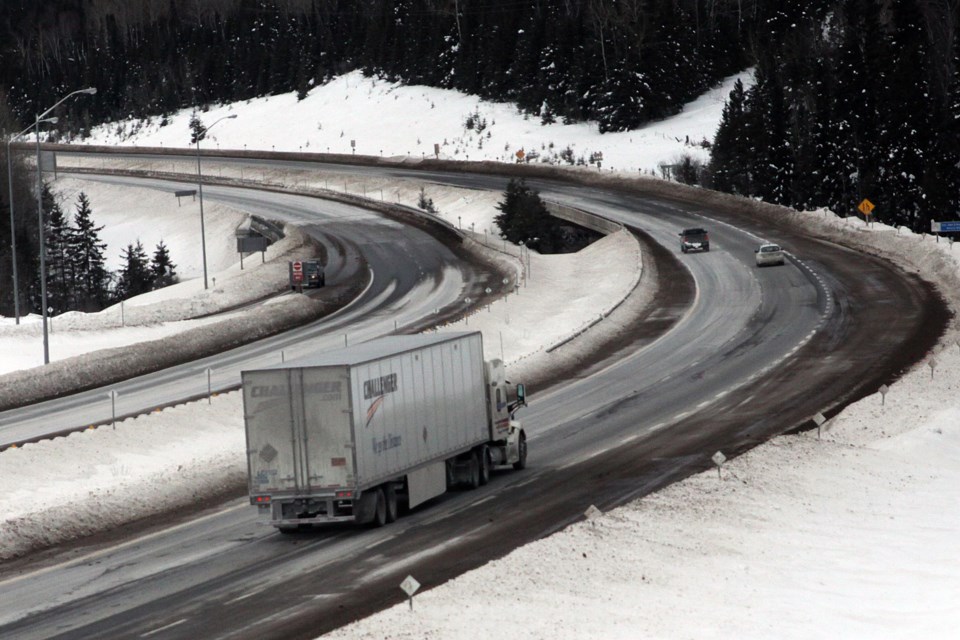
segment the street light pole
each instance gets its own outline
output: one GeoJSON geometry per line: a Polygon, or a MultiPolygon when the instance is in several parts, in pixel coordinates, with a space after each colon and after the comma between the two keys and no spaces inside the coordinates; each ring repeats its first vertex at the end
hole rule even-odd
{"type": "Polygon", "coordinates": [[[37,115],[35,123],[36,143],[37,197],[38,219],[40,246],[40,265],[41,297],[43,328],[44,365],[49,364],[49,343],[46,274],[46,255],[44,218],[42,206],[42,174],[39,126],[41,120],[61,104],[71,97],[81,94],[93,95],[97,93],[97,88],[87,88],[72,92],[44,112],[37,115]]]}
{"type": "MultiPolygon", "coordinates": [[[[16,251],[15,215],[14,206],[13,180],[12,171],[12,144],[15,139],[26,133],[36,125],[32,124],[20,132],[10,137],[7,143],[7,155],[9,200],[10,218],[12,273],[15,311],[15,322],[18,326],[20,322],[19,299],[19,292],[18,269],[16,251]]],[[[50,117],[39,122],[55,123],[58,121],[58,117],[50,117]]]]}
{"type": "Polygon", "coordinates": [[[205,231],[202,182],[200,146],[200,142],[211,128],[221,121],[227,119],[234,119],[238,116],[234,114],[219,119],[196,134],[197,166],[197,172],[198,188],[200,208],[201,238],[204,283],[204,290],[208,289],[208,275],[205,242],[205,231]]]}

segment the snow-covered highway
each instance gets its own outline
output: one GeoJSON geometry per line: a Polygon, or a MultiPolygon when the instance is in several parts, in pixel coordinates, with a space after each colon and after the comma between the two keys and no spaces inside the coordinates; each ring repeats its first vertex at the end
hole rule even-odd
{"type": "MultiPolygon", "coordinates": [[[[299,613],[309,617],[337,600],[337,579],[318,583],[309,570],[324,558],[323,546],[334,541],[356,550],[368,559],[356,571],[369,573],[363,583],[365,593],[382,593],[383,600],[371,602],[372,609],[401,597],[395,585],[405,573],[412,573],[427,587],[434,587],[451,575],[456,575],[476,561],[464,556],[464,544],[471,549],[481,541],[478,531],[499,532],[518,542],[536,537],[562,526],[562,521],[544,528],[543,512],[536,511],[534,504],[546,508],[550,498],[536,486],[555,483],[564,494],[570,521],[579,519],[583,504],[596,503],[603,509],[671,480],[685,459],[670,455],[666,438],[676,439],[680,430],[688,440],[716,425],[718,413],[734,411],[740,432],[751,443],[763,437],[755,428],[763,421],[772,429],[792,411],[800,411],[792,404],[796,399],[781,395],[773,398],[776,409],[720,395],[708,380],[700,386],[713,392],[714,403],[704,406],[704,415],[681,416],[682,425],[663,425],[654,437],[642,438],[635,432],[639,425],[655,426],[632,414],[636,404],[646,404],[651,397],[638,394],[623,404],[609,405],[581,422],[579,433],[574,421],[559,430],[573,439],[590,443],[578,465],[573,459],[565,469],[531,468],[539,481],[513,491],[522,503],[518,514],[495,510],[506,499],[482,495],[487,506],[475,504],[471,494],[452,495],[443,503],[417,513],[412,520],[401,521],[406,540],[383,540],[390,532],[351,532],[347,538],[332,534],[294,541],[286,553],[276,547],[280,542],[255,529],[245,529],[242,502],[204,520],[169,532],[160,554],[147,556],[141,544],[149,544],[153,537],[111,551],[107,550],[57,565],[44,586],[43,574],[26,574],[21,578],[0,583],[0,597],[6,598],[16,592],[24,595],[11,609],[29,610],[29,597],[55,600],[57,592],[68,594],[76,586],[71,605],[64,602],[63,613],[74,611],[80,615],[70,624],[91,625],[74,627],[74,635],[83,627],[92,635],[110,635],[109,631],[136,636],[151,633],[151,637],[185,637],[199,627],[212,636],[226,632],[220,625],[252,604],[281,613],[259,616],[260,623],[251,622],[244,630],[261,638],[269,632],[288,636],[293,631],[278,622],[299,613]],[[234,567],[230,560],[250,554],[249,566],[276,561],[284,587],[290,586],[287,580],[301,574],[306,598],[299,600],[271,588],[276,582],[259,583],[251,572],[234,567]],[[132,617],[107,618],[111,605],[87,599],[91,576],[104,576],[115,587],[140,572],[153,575],[126,592],[115,592],[113,603],[132,617]],[[419,527],[435,527],[428,536],[444,523],[460,531],[462,545],[438,545],[425,553],[423,538],[415,536],[419,527]],[[216,537],[204,522],[231,522],[224,530],[235,533],[222,539],[225,545],[239,549],[239,557],[223,551],[211,554],[207,539],[216,537]],[[140,593],[136,587],[152,586],[167,590],[168,597],[158,601],[160,606],[146,605],[155,598],[140,593]],[[187,585],[204,574],[209,577],[195,590],[190,590],[187,585]],[[198,599],[206,593],[211,599],[205,612],[198,599]],[[222,577],[235,572],[239,580],[224,581],[222,577]],[[608,434],[612,447],[606,447],[601,434],[608,434]],[[635,467],[639,459],[648,466],[635,467]],[[580,487],[569,480],[581,479],[580,487]],[[456,524],[448,523],[454,513],[456,524]],[[531,518],[525,527],[523,517],[531,518]]],[[[807,588],[802,580],[794,590],[780,576],[801,565],[818,580],[835,581],[846,594],[866,586],[832,572],[829,564],[815,566],[804,561],[806,544],[778,545],[775,555],[765,555],[763,562],[773,569],[768,572],[756,571],[747,576],[740,570],[752,549],[765,548],[761,542],[781,531],[797,527],[804,515],[812,509],[824,513],[856,512],[864,523],[870,523],[869,514],[860,510],[864,505],[851,504],[821,492],[812,508],[802,495],[788,495],[778,501],[779,492],[773,487],[782,456],[770,456],[774,463],[757,463],[752,453],[744,458],[747,471],[734,460],[723,473],[726,481],[716,484],[716,472],[693,480],[651,498],[664,508],[644,511],[645,500],[630,507],[644,514],[635,521],[629,513],[617,512],[520,550],[490,567],[472,573],[450,584],[450,588],[434,588],[419,598],[415,615],[398,608],[355,628],[346,628],[337,633],[345,637],[421,637],[425,635],[479,637],[487,627],[483,623],[492,607],[503,613],[503,621],[525,637],[571,637],[593,632],[612,637],[634,637],[645,634],[667,636],[698,634],[720,620],[719,629],[733,630],[746,637],[764,637],[773,629],[782,630],[779,622],[794,611],[792,605],[785,609],[773,602],[758,611],[757,600],[746,593],[741,599],[729,599],[710,587],[718,575],[738,575],[741,589],[763,589],[767,584],[785,594],[785,603],[792,603],[807,588]],[[694,599],[704,604],[701,610],[677,617],[677,594],[696,593],[694,599]],[[677,546],[676,528],[692,522],[680,536],[691,541],[683,553],[664,553],[677,546]],[[742,511],[741,504],[756,504],[755,500],[768,505],[761,513],[742,511]],[[706,526],[707,520],[726,533],[713,540],[700,534],[699,527],[707,534],[718,529],[706,526]],[[611,580],[610,567],[617,567],[622,578],[611,580]],[[700,562],[696,549],[704,550],[703,556],[717,563],[700,562]],[[479,607],[464,606],[464,598],[477,600],[479,607]],[[573,584],[563,580],[571,574],[567,569],[575,570],[573,584]],[[638,598],[646,604],[634,615],[638,598]],[[758,520],[771,526],[750,526],[758,520]],[[593,578],[607,576],[606,580],[594,583],[593,578]],[[793,504],[793,509],[783,510],[782,504],[793,504]],[[565,603],[561,612],[556,609],[556,603],[565,603]],[[800,507],[791,498],[809,506],[800,507]],[[754,531],[760,538],[750,538],[754,531]],[[714,503],[722,499],[722,507],[714,503]]],[[[789,244],[794,254],[809,262],[825,281],[824,290],[837,293],[834,312],[837,322],[829,327],[825,343],[815,345],[824,364],[829,366],[843,340],[859,340],[858,349],[877,341],[878,335],[890,340],[897,330],[895,323],[884,324],[875,316],[873,325],[858,326],[857,314],[890,305],[897,295],[878,286],[871,293],[875,300],[847,296],[848,283],[860,278],[879,284],[881,267],[872,260],[861,261],[860,254],[844,254],[852,258],[843,277],[832,277],[817,254],[818,242],[789,244]]],[[[807,468],[811,478],[827,477],[840,495],[859,485],[856,476],[846,478],[834,468],[843,464],[841,451],[827,461],[832,471],[828,474],[813,461],[807,468]]],[[[826,225],[827,216],[797,217],[798,225],[819,229],[822,236],[862,244],[870,241],[858,231],[834,231],[826,225]]],[[[767,398],[773,388],[784,389],[782,376],[796,370],[796,362],[785,363],[751,389],[754,398],[767,398]]],[[[845,536],[833,527],[804,531],[816,545],[841,547],[845,536]]],[[[709,375],[709,369],[695,366],[676,379],[674,386],[695,385],[709,375]]],[[[115,459],[113,486],[122,483],[137,457],[115,459]]],[[[464,321],[472,327],[482,327],[484,318],[494,319],[505,327],[503,315],[498,318],[496,306],[488,312],[484,310],[464,321]]],[[[856,606],[832,608],[822,624],[856,617],[856,606]]],[[[542,321],[565,305],[555,302],[538,309],[539,328],[548,329],[558,323],[542,321]]],[[[897,396],[921,397],[922,385],[914,384],[904,392],[895,387],[886,403],[898,406],[897,396]]],[[[675,205],[666,204],[646,211],[656,219],[683,214],[675,205]]],[[[543,262],[539,256],[534,256],[532,286],[538,274],[560,270],[556,263],[543,262]]],[[[610,272],[632,261],[628,254],[614,252],[603,266],[610,272]]],[[[814,620],[792,626],[802,635],[814,635],[827,629],[814,620]]],[[[333,622],[350,618],[364,611],[353,599],[348,610],[337,612],[333,622]]],[[[761,217],[745,225],[756,225],[761,236],[780,232],[761,217]]],[[[622,195],[606,194],[592,204],[600,209],[622,199],[622,195]]],[[[888,433],[896,432],[882,415],[873,412],[869,418],[888,433]]],[[[916,606],[907,582],[902,588],[900,603],[906,607],[916,606]]],[[[226,441],[236,429],[222,425],[208,432],[226,441]]],[[[215,414],[229,413],[230,396],[216,399],[215,414]]],[[[850,375],[871,369],[870,361],[850,362],[850,375]]],[[[935,267],[932,261],[921,266],[924,274],[948,275],[948,271],[935,267]]],[[[216,419],[199,409],[191,420],[212,425],[216,419]]],[[[898,628],[896,615],[883,616],[884,631],[898,628]]],[[[865,460],[871,456],[859,444],[845,450],[865,460]]],[[[624,341],[624,325],[612,316],[613,333],[624,341]]],[[[927,629],[945,629],[936,621],[949,621],[949,616],[933,616],[927,629]]],[[[929,535],[924,539],[931,552],[946,549],[929,535]]],[[[157,484],[176,481],[176,473],[153,476],[157,484]]],[[[830,394],[830,382],[823,377],[814,392],[830,394]]],[[[880,467],[867,464],[861,479],[881,473],[880,467]]],[[[664,274],[667,289],[682,288],[682,282],[664,274]]],[[[183,444],[196,440],[188,428],[177,436],[183,444]]],[[[905,528],[895,528],[898,544],[908,542],[905,528]]],[[[806,449],[808,456],[817,454],[808,447],[791,445],[791,439],[782,439],[793,450],[806,449]]],[[[528,289],[511,301],[537,299],[528,289]]],[[[514,307],[507,315],[514,328],[519,322],[514,307]]],[[[944,354],[939,357],[949,376],[951,360],[944,354]]],[[[233,463],[234,475],[242,477],[242,460],[233,463]]],[[[39,634],[46,617],[39,615],[33,621],[39,634]]],[[[755,342],[744,335],[743,351],[749,351],[755,342]]],[[[511,479],[505,477],[490,491],[508,489],[503,484],[511,479]]],[[[146,433],[144,423],[136,420],[134,432],[146,433]]],[[[24,467],[12,467],[12,478],[21,477],[24,467]]],[[[937,583],[951,593],[950,577],[937,583]]],[[[796,281],[800,288],[811,286],[809,277],[796,281]]],[[[723,580],[716,586],[730,591],[733,586],[723,580]]],[[[533,357],[517,363],[522,367],[532,365],[533,357]]],[[[177,412],[172,421],[184,423],[183,414],[177,412]]],[[[329,571],[334,577],[344,574],[335,566],[329,571]]],[[[884,500],[882,494],[867,503],[875,505],[884,500]]],[[[682,305],[671,321],[684,317],[682,305]]],[[[594,253],[585,259],[596,263],[601,258],[594,253]]],[[[763,325],[768,317],[757,317],[755,326],[763,325]]],[[[884,244],[885,255],[899,255],[884,244]]],[[[821,306],[818,293],[817,310],[826,311],[825,300],[821,306]]],[[[104,498],[115,491],[107,488],[99,497],[104,498]]],[[[26,632],[30,624],[21,624],[16,630],[26,632]]],[[[625,210],[642,210],[633,202],[625,210]]],[[[173,446],[156,453],[168,456],[173,446]]],[[[908,568],[909,562],[899,562],[897,568],[908,568]]],[[[562,292],[568,299],[579,292],[562,292]]],[[[546,437],[537,445],[546,450],[546,437]]],[[[925,411],[919,408],[912,415],[925,415],[925,411]]],[[[797,459],[789,458],[787,464],[800,464],[797,459]]],[[[738,259],[752,260],[752,252],[738,259]]],[[[33,447],[26,447],[18,453],[27,454],[33,447]]],[[[889,420],[897,420],[893,415],[903,415],[893,410],[889,420]]],[[[797,396],[803,396],[806,390],[797,388],[797,396]]],[[[910,578],[909,568],[899,576],[910,578]]],[[[893,479],[896,469],[883,477],[893,479]]],[[[855,422],[866,429],[870,422],[855,422]]],[[[599,324],[597,332],[604,331],[605,323],[599,324]]],[[[872,538],[882,548],[884,541],[872,538]]],[[[581,342],[576,349],[583,349],[587,343],[581,342]]],[[[654,325],[657,318],[646,317],[654,325]]],[[[556,367],[556,359],[546,366],[556,367]]],[[[732,343],[718,346],[734,348],[732,343]]],[[[768,308],[779,306],[770,301],[768,308]]],[[[904,467],[909,474],[909,460],[904,467]]]]}

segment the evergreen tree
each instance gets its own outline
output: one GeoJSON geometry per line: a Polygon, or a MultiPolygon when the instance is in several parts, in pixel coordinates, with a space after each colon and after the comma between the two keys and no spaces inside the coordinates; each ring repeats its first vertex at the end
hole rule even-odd
{"type": "Polygon", "coordinates": [[[116,300],[125,300],[150,291],[152,286],[152,276],[148,262],[148,258],[140,241],[137,240],[136,245],[128,244],[121,256],[123,263],[117,275],[117,280],[114,295],[116,300]]]}
{"type": "Polygon", "coordinates": [[[653,93],[644,75],[636,71],[629,62],[624,60],[616,62],[612,68],[608,79],[599,87],[599,94],[593,106],[594,116],[598,122],[600,132],[624,131],[636,128],[648,120],[648,101],[653,93]]]}
{"type": "Polygon", "coordinates": [[[500,230],[500,236],[516,244],[523,242],[528,247],[541,253],[554,253],[562,249],[562,236],[557,220],[550,215],[537,191],[527,186],[523,179],[511,179],[504,193],[504,200],[495,207],[502,212],[494,217],[494,221],[500,230]]]}
{"type": "Polygon", "coordinates": [[[432,199],[426,195],[425,188],[421,187],[419,193],[417,207],[430,213],[437,213],[438,211],[432,199]]]}
{"type": "Polygon", "coordinates": [[[804,91],[805,98],[798,109],[796,130],[794,138],[796,170],[794,176],[794,187],[791,201],[794,206],[800,208],[814,208],[818,206],[826,206],[835,211],[842,211],[847,197],[848,167],[847,134],[841,126],[841,121],[836,108],[836,84],[831,63],[824,59],[809,62],[816,71],[814,78],[807,79],[804,91]]]}
{"type": "Polygon", "coordinates": [[[195,111],[191,116],[191,117],[188,125],[191,133],[190,142],[191,145],[195,145],[205,139],[206,135],[206,128],[195,111]]]}
{"type": "Polygon", "coordinates": [[[934,126],[940,134],[933,137],[933,146],[925,166],[923,182],[924,190],[928,195],[929,211],[934,214],[957,210],[960,193],[960,37],[955,37],[952,59],[952,75],[944,101],[944,105],[934,126]]]}
{"type": "Polygon", "coordinates": [[[83,311],[99,311],[109,303],[109,287],[110,275],[105,266],[105,256],[106,244],[100,240],[99,234],[104,226],[96,226],[93,220],[89,199],[82,191],[78,197],[74,219],[74,228],[71,240],[71,259],[75,277],[76,309],[83,311]]]}
{"type": "MultiPolygon", "coordinates": [[[[931,216],[923,186],[930,178],[924,179],[928,154],[933,145],[932,123],[937,120],[938,103],[931,94],[930,77],[931,68],[929,44],[915,0],[891,0],[892,30],[890,45],[890,66],[889,81],[881,105],[881,116],[884,126],[879,137],[880,175],[883,185],[883,201],[874,203],[883,207],[886,220],[898,224],[904,224],[915,230],[929,229],[931,216]]],[[[935,176],[936,168],[931,167],[931,171],[935,176]]]]}
{"type": "Polygon", "coordinates": [[[46,270],[47,302],[54,315],[72,310],[75,297],[75,278],[70,251],[73,232],[58,202],[52,201],[47,218],[45,239],[46,245],[46,270]]]}
{"type": "Polygon", "coordinates": [[[749,146],[746,137],[747,116],[745,111],[746,105],[746,93],[742,82],[738,78],[724,106],[718,128],[714,138],[713,150],[710,163],[710,171],[713,188],[734,194],[751,195],[751,183],[746,169],[749,157],[749,146]]]}
{"type": "Polygon", "coordinates": [[[755,86],[754,121],[755,129],[753,133],[754,146],[753,151],[754,186],[756,194],[768,202],[791,205],[791,185],[793,178],[793,150],[790,146],[787,99],[783,85],[778,74],[770,73],[759,79],[755,86]]]}
{"type": "Polygon", "coordinates": [[[162,240],[158,244],[154,252],[149,268],[152,281],[152,289],[160,289],[169,286],[178,282],[176,271],[176,266],[171,260],[168,249],[162,240]]]}
{"type": "Polygon", "coordinates": [[[879,8],[874,0],[846,0],[840,5],[838,30],[834,37],[839,41],[833,95],[836,116],[833,134],[836,138],[839,163],[843,168],[840,173],[841,194],[836,212],[845,215],[852,215],[864,197],[880,203],[878,179],[880,158],[877,146],[881,129],[879,105],[886,90],[886,77],[884,51],[887,47],[886,36],[881,29],[878,18],[879,8]]]}

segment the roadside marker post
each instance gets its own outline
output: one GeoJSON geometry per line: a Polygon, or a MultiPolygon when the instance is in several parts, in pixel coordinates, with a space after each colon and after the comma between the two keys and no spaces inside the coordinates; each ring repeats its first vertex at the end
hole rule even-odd
{"type": "Polygon", "coordinates": [[[411,576],[409,575],[400,583],[400,588],[405,592],[408,597],[409,607],[412,612],[413,607],[413,596],[421,586],[419,582],[411,576]]]}
{"type": "Polygon", "coordinates": [[[818,412],[813,418],[813,419],[817,426],[818,434],[818,440],[822,439],[821,438],[821,429],[823,425],[826,421],[826,419],[823,414],[818,412]]]}
{"type": "Polygon", "coordinates": [[[118,395],[118,392],[112,389],[108,394],[111,400],[112,422],[112,427],[115,431],[116,415],[116,399],[118,395]]]}
{"type": "Polygon", "coordinates": [[[711,461],[716,465],[718,472],[718,479],[722,480],[722,475],[721,471],[722,465],[726,462],[727,458],[721,451],[717,451],[711,458],[711,461]]]}

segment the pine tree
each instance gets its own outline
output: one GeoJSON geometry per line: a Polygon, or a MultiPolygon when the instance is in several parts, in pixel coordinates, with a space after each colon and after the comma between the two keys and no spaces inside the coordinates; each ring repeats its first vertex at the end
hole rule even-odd
{"type": "Polygon", "coordinates": [[[149,267],[148,258],[141,243],[138,239],[135,245],[128,244],[121,256],[123,263],[117,275],[117,281],[114,295],[116,300],[125,300],[150,291],[152,284],[152,275],[149,267]]]}
{"type": "Polygon", "coordinates": [[[100,240],[99,233],[104,227],[94,225],[89,199],[82,191],[78,197],[74,219],[74,228],[71,240],[71,256],[75,279],[77,309],[84,311],[99,311],[109,303],[109,288],[110,275],[105,266],[105,252],[107,245],[100,240]]]}
{"type": "Polygon", "coordinates": [[[790,144],[789,109],[785,88],[778,74],[772,72],[762,84],[758,82],[757,89],[759,111],[761,115],[753,138],[758,142],[754,149],[758,159],[754,166],[758,177],[757,194],[766,201],[786,205],[792,205],[791,195],[794,169],[793,149],[790,144]]]}
{"type": "Polygon", "coordinates": [[[538,192],[527,186],[523,179],[511,179],[504,193],[504,200],[495,207],[502,212],[494,217],[494,221],[500,230],[500,236],[518,245],[522,242],[531,249],[544,253],[555,253],[561,249],[562,237],[557,220],[550,215],[538,192]]]}
{"type": "Polygon", "coordinates": [[[438,211],[432,199],[426,195],[425,187],[421,187],[419,193],[417,207],[429,213],[437,213],[438,211]]]}
{"type": "Polygon", "coordinates": [[[725,192],[742,195],[749,195],[751,187],[749,176],[746,170],[748,159],[748,143],[745,136],[746,130],[746,93],[742,82],[738,78],[722,111],[720,122],[714,138],[710,164],[710,171],[713,188],[725,192]]]}
{"type": "Polygon", "coordinates": [[[612,67],[609,77],[599,88],[599,94],[593,106],[594,116],[598,122],[600,132],[624,131],[636,128],[648,120],[649,101],[652,95],[651,89],[646,77],[634,69],[628,60],[618,60],[612,67]]]}
{"type": "Polygon", "coordinates": [[[191,116],[191,117],[188,125],[191,133],[190,144],[195,145],[205,139],[206,135],[206,128],[195,111],[191,116]]]}
{"type": "Polygon", "coordinates": [[[955,38],[952,59],[952,76],[948,86],[943,108],[938,110],[939,117],[935,126],[940,135],[934,137],[934,145],[927,163],[923,178],[924,190],[928,194],[930,211],[934,213],[941,212],[955,212],[960,210],[960,38],[955,38]]]}
{"type": "Polygon", "coordinates": [[[884,51],[887,47],[886,36],[881,29],[878,19],[879,8],[874,0],[846,0],[839,6],[838,51],[834,72],[835,80],[833,95],[835,122],[833,130],[843,169],[839,177],[842,195],[835,211],[843,215],[852,215],[864,197],[881,205],[879,174],[880,155],[877,146],[881,129],[879,105],[886,90],[886,65],[884,61],[884,51]]]}
{"type": "Polygon", "coordinates": [[[933,144],[932,124],[936,119],[937,101],[932,97],[929,74],[931,69],[929,44],[915,0],[891,0],[892,29],[890,47],[891,59],[888,88],[881,103],[881,116],[884,123],[879,140],[881,163],[881,176],[886,196],[881,204],[884,219],[895,224],[905,224],[915,231],[929,229],[931,216],[923,186],[923,176],[927,170],[928,154],[933,144]]]}
{"type": "Polygon", "coordinates": [[[168,249],[162,240],[158,244],[153,255],[150,265],[150,272],[152,280],[152,288],[156,290],[169,286],[178,282],[176,271],[176,266],[171,260],[168,249]]]}
{"type": "Polygon", "coordinates": [[[47,302],[54,315],[74,309],[75,276],[71,261],[70,246],[73,232],[58,202],[52,201],[47,218],[45,235],[46,253],[47,302]]]}

